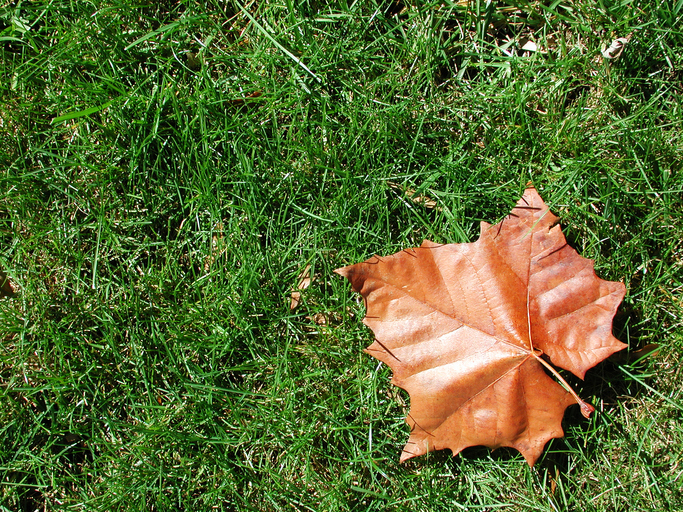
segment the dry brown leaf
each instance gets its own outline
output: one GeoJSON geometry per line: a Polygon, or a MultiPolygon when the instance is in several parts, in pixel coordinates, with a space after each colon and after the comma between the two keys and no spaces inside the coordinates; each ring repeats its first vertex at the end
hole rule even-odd
{"type": "Polygon", "coordinates": [[[303,271],[298,275],[298,281],[297,285],[296,290],[291,293],[290,310],[295,309],[299,304],[301,300],[301,290],[305,290],[311,285],[312,279],[310,273],[310,265],[307,265],[303,271]]]}
{"type": "Polygon", "coordinates": [[[629,41],[629,38],[622,37],[614,40],[611,45],[601,52],[604,58],[609,59],[616,59],[620,57],[623,52],[626,45],[629,41]]]}
{"type": "Polygon", "coordinates": [[[8,296],[9,297],[14,297],[18,291],[18,287],[9,279],[5,272],[0,271],[0,297],[8,296]]]}
{"type": "Polygon", "coordinates": [[[567,243],[555,218],[533,187],[528,189],[509,215],[494,227],[482,221],[480,238],[474,243],[441,245],[424,240],[422,246],[336,270],[365,298],[367,310],[364,323],[373,330],[376,340],[366,351],[393,368],[393,383],[409,392],[412,404],[407,419],[412,432],[401,456],[401,462],[429,451],[450,448],[455,455],[468,446],[512,447],[520,451],[530,465],[534,464],[549,439],[563,436],[561,422],[566,407],[577,402],[587,418],[595,409],[577,396],[548,361],[582,378],[588,369],[626,346],[612,335],[612,319],[626,291],[622,283],[605,281],[596,276],[592,261],[579,256],[567,243]]]}
{"type": "Polygon", "coordinates": [[[315,315],[307,317],[307,318],[311,320],[317,325],[322,326],[327,325],[328,321],[328,316],[323,313],[316,313],[315,315]]]}

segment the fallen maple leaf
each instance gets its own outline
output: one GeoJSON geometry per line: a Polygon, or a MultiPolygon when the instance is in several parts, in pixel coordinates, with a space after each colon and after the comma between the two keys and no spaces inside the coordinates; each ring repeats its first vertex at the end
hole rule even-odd
{"type": "Polygon", "coordinates": [[[568,245],[554,216],[534,188],[528,188],[510,214],[494,227],[482,221],[480,238],[474,243],[440,245],[425,240],[421,246],[382,258],[375,256],[362,263],[337,269],[365,299],[367,311],[363,322],[372,329],[377,340],[365,351],[393,368],[393,383],[409,392],[412,404],[406,420],[412,432],[401,456],[401,461],[435,450],[450,448],[455,455],[468,446],[511,447],[519,450],[532,467],[549,439],[563,436],[561,422],[565,409],[576,401],[587,418],[595,409],[580,399],[547,360],[583,379],[587,370],[626,346],[612,336],[612,319],[626,291],[622,283],[602,280],[595,275],[592,261],[582,257],[568,245]],[[548,375],[544,368],[554,375],[561,385],[548,375]]]}

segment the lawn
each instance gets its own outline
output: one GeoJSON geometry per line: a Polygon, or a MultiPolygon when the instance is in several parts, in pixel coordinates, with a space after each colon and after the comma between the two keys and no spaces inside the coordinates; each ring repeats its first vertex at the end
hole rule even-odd
{"type": "Polygon", "coordinates": [[[93,1],[35,0],[0,6],[0,269],[8,277],[0,303],[0,511],[355,510],[683,511],[683,307],[683,1],[510,1],[353,2],[93,1]],[[655,342],[659,352],[610,359],[589,371],[584,381],[564,375],[597,412],[587,421],[573,405],[564,416],[565,438],[552,440],[533,469],[515,449],[470,448],[453,458],[447,450],[398,463],[407,435],[408,394],[390,384],[391,370],[362,351],[374,338],[362,322],[365,305],[333,269],[418,245],[425,239],[446,243],[474,242],[482,220],[495,224],[508,212],[530,181],[559,218],[570,244],[594,263],[599,277],[625,283],[627,294],[614,322],[614,334],[634,352],[655,342]],[[620,36],[628,39],[619,58],[607,60],[601,52],[620,36]]]}

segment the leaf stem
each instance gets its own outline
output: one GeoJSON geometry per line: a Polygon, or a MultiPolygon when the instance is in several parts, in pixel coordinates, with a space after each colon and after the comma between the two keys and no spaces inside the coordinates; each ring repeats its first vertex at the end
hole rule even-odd
{"type": "Polygon", "coordinates": [[[533,355],[543,365],[557,378],[565,389],[572,395],[579,405],[583,416],[589,419],[594,410],[595,410],[593,406],[582,400],[561,375],[548,363],[534,352],[533,355]]]}

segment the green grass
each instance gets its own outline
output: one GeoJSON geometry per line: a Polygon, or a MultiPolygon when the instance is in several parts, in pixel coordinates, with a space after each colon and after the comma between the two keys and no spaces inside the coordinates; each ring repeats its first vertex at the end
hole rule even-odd
{"type": "Polygon", "coordinates": [[[478,2],[352,2],[194,2],[68,1],[6,3],[0,10],[0,265],[19,292],[0,300],[0,510],[419,510],[541,510],[594,511],[683,510],[683,399],[681,392],[683,249],[683,56],[683,2],[478,2]],[[595,259],[599,276],[627,284],[627,296],[615,322],[615,334],[633,349],[657,342],[660,353],[632,363],[605,362],[574,385],[598,410],[588,421],[572,406],[565,417],[566,438],[552,441],[533,470],[512,450],[469,449],[456,457],[441,451],[400,465],[397,458],[409,432],[404,422],[409,397],[389,384],[390,371],[362,352],[373,336],[361,323],[363,303],[332,269],[431,240],[456,243],[475,240],[480,219],[495,223],[508,211],[531,180],[561,220],[568,239],[584,256],[595,259]],[[290,310],[290,296],[307,264],[314,279],[296,309],[290,310]],[[622,58],[606,62],[599,54],[615,37],[631,36],[622,58]],[[407,188],[436,201],[438,209],[412,202],[407,188]],[[543,52],[521,52],[518,41],[530,37],[543,52]]]}

